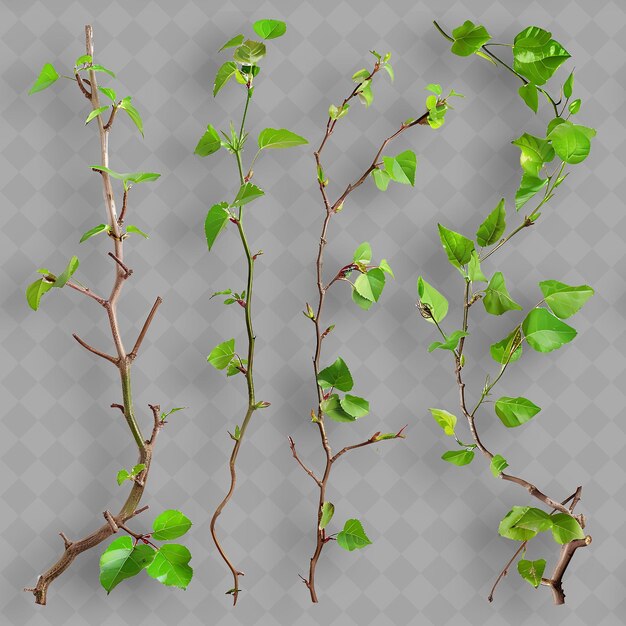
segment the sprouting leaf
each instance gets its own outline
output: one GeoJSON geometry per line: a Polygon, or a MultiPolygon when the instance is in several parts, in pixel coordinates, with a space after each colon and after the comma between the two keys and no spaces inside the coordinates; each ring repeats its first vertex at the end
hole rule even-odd
{"type": "Polygon", "coordinates": [[[92,56],[88,54],[85,54],[78,57],[75,62],[75,66],[76,68],[92,63],[92,56]]]}
{"type": "Polygon", "coordinates": [[[261,58],[266,55],[266,48],[263,43],[251,40],[247,40],[236,49],[233,56],[235,62],[239,63],[245,66],[251,66],[256,65],[261,58]]]}
{"type": "Polygon", "coordinates": [[[193,577],[193,570],[188,564],[191,559],[191,554],[185,546],[178,544],[166,544],[157,550],[153,560],[147,568],[145,573],[167,586],[174,586],[185,590],[193,577]]]}
{"type": "Polygon", "coordinates": [[[124,189],[127,190],[134,184],[138,184],[146,182],[153,182],[162,176],[158,173],[150,172],[141,172],[121,173],[114,171],[107,167],[98,165],[92,165],[90,169],[105,172],[110,176],[123,182],[124,189]]]}
{"type": "Polygon", "coordinates": [[[391,178],[390,174],[384,170],[377,168],[372,171],[372,176],[376,185],[379,190],[384,191],[387,189],[391,178]]]}
{"type": "Polygon", "coordinates": [[[510,295],[506,286],[502,272],[496,272],[492,277],[487,287],[482,301],[487,312],[493,315],[501,315],[506,312],[512,310],[522,310],[522,307],[513,300],[510,295]]]}
{"type": "Polygon", "coordinates": [[[388,173],[392,180],[399,183],[414,186],[417,161],[415,153],[411,150],[407,150],[394,157],[383,156],[383,160],[385,168],[385,172],[388,173]]]}
{"type": "Polygon", "coordinates": [[[354,262],[359,264],[366,265],[370,263],[372,256],[372,251],[369,242],[362,242],[357,248],[354,253],[353,258],[354,262]]]}
{"type": "Polygon", "coordinates": [[[524,172],[518,189],[515,195],[515,206],[518,211],[523,206],[543,188],[548,184],[547,178],[542,179],[524,172]]]}
{"type": "Polygon", "coordinates": [[[221,146],[221,139],[216,129],[210,124],[209,124],[206,131],[200,139],[194,151],[194,154],[203,157],[210,155],[218,151],[221,146]]]}
{"type": "Polygon", "coordinates": [[[471,282],[488,282],[487,278],[482,271],[479,257],[476,251],[472,251],[470,260],[467,267],[467,273],[468,277],[471,282]]]}
{"type": "Polygon", "coordinates": [[[580,109],[581,105],[581,99],[575,99],[568,105],[568,109],[570,113],[570,114],[574,115],[578,113],[580,109]]]}
{"type": "Polygon", "coordinates": [[[45,277],[36,280],[27,287],[26,292],[26,298],[29,305],[34,311],[38,310],[42,296],[53,287],[53,282],[48,281],[45,277]]]}
{"type": "Polygon", "coordinates": [[[525,173],[535,178],[539,178],[539,174],[544,165],[554,159],[555,152],[550,141],[525,133],[511,143],[519,147],[521,151],[520,158],[520,163],[525,173]]]}
{"type": "Polygon", "coordinates": [[[224,202],[213,205],[207,214],[205,221],[205,232],[208,248],[210,251],[218,236],[226,225],[229,219],[228,204],[229,203],[224,202]]]}
{"type": "Polygon", "coordinates": [[[360,298],[354,301],[366,310],[370,308],[372,303],[377,302],[381,295],[385,284],[385,273],[379,268],[373,268],[365,273],[360,273],[354,283],[354,290],[360,298]],[[368,301],[364,304],[362,300],[368,301]]]}
{"type": "Polygon", "coordinates": [[[343,410],[355,419],[362,417],[368,414],[370,409],[368,401],[363,398],[347,394],[342,398],[340,398],[340,405],[343,410]]]}
{"type": "Polygon", "coordinates": [[[533,112],[537,113],[538,109],[538,91],[536,86],[532,83],[528,83],[523,85],[519,88],[518,92],[520,96],[526,104],[533,112]]]}
{"type": "Polygon", "coordinates": [[[456,28],[452,32],[454,42],[451,49],[454,54],[461,56],[468,56],[479,51],[481,47],[492,38],[484,26],[475,24],[468,19],[464,24],[456,28]]]}
{"type": "Polygon", "coordinates": [[[166,412],[162,412],[160,416],[160,418],[161,422],[165,421],[168,417],[174,413],[185,409],[189,407],[175,407],[166,412]]]}
{"type": "Polygon", "coordinates": [[[466,336],[469,334],[467,332],[460,330],[456,330],[449,334],[443,342],[437,341],[432,343],[428,348],[428,352],[432,352],[437,349],[442,349],[451,351],[455,351],[458,345],[461,338],[466,336]]]}
{"type": "Polygon", "coordinates": [[[146,239],[149,239],[149,236],[143,231],[136,226],[128,224],[126,228],[126,232],[129,233],[134,233],[139,235],[146,239]]]}
{"type": "Polygon", "coordinates": [[[131,97],[127,96],[120,101],[118,107],[126,111],[126,112],[130,118],[136,126],[143,137],[144,136],[143,129],[143,122],[141,117],[139,113],[135,107],[131,103],[131,97]]]}
{"type": "Polygon", "coordinates": [[[191,527],[192,523],[184,514],[177,510],[166,510],[155,518],[153,522],[153,530],[152,534],[153,538],[162,541],[175,539],[187,533],[191,527]]]}
{"type": "Polygon", "coordinates": [[[495,406],[495,412],[505,426],[510,428],[519,426],[531,420],[535,415],[539,413],[541,409],[531,401],[523,397],[511,397],[503,396],[496,401],[495,406]]]}
{"type": "Polygon", "coordinates": [[[531,539],[537,535],[538,531],[534,529],[520,528],[516,526],[517,522],[523,518],[525,514],[529,511],[531,507],[526,507],[514,506],[500,522],[498,531],[501,536],[516,541],[526,541],[531,539]]]}
{"type": "Polygon", "coordinates": [[[550,352],[561,347],[567,343],[571,342],[577,334],[576,330],[560,320],[545,308],[536,308],[529,312],[522,325],[523,332],[528,343],[532,348],[539,352],[550,352]]]}
{"type": "Polygon", "coordinates": [[[117,95],[115,91],[111,88],[106,87],[98,86],[99,91],[102,93],[114,103],[115,103],[117,99],[117,95]]]}
{"type": "Polygon", "coordinates": [[[387,63],[385,63],[382,67],[387,73],[390,78],[391,82],[394,82],[395,78],[395,73],[391,64],[387,63]]]}
{"type": "Polygon", "coordinates": [[[564,121],[552,129],[549,133],[548,137],[556,153],[565,163],[572,164],[577,164],[585,160],[590,153],[591,145],[591,140],[596,134],[595,129],[580,125],[574,124],[568,121],[564,121]]]}
{"type": "Polygon", "coordinates": [[[326,527],[331,520],[334,514],[335,506],[330,502],[324,502],[321,508],[321,515],[319,525],[319,529],[322,530],[326,527]]]}
{"type": "Polygon", "coordinates": [[[334,421],[341,423],[345,423],[354,422],[357,418],[346,411],[341,405],[341,400],[337,394],[332,394],[320,403],[320,407],[324,413],[334,421]]]}
{"type": "Polygon", "coordinates": [[[214,98],[217,94],[225,85],[238,71],[237,65],[234,62],[230,61],[224,63],[219,69],[216,75],[214,83],[213,92],[214,98]]]}
{"type": "Polygon", "coordinates": [[[107,224],[101,224],[85,232],[82,236],[79,243],[81,243],[85,241],[93,236],[98,234],[102,232],[107,232],[110,230],[110,226],[107,224]]]}
{"type": "Polygon", "coordinates": [[[425,89],[433,93],[438,96],[442,94],[442,90],[441,85],[437,84],[428,84],[425,89]]]}
{"type": "Polygon", "coordinates": [[[45,63],[43,66],[37,79],[29,91],[29,95],[39,92],[47,88],[53,84],[59,79],[59,75],[54,67],[49,63],[45,63]]]}
{"type": "Polygon", "coordinates": [[[258,139],[258,145],[259,149],[276,149],[289,148],[309,143],[306,139],[286,129],[282,129],[266,128],[260,132],[258,139]]]}
{"type": "Polygon", "coordinates": [[[109,545],[100,558],[100,582],[103,588],[109,593],[123,580],[134,576],[151,563],[155,555],[155,550],[148,545],[140,544],[134,547],[131,537],[123,536],[116,539],[109,545]]]}
{"type": "Polygon", "coordinates": [[[431,323],[439,323],[446,317],[448,310],[448,301],[444,296],[420,276],[417,282],[417,289],[420,302],[420,305],[428,307],[429,315],[421,314],[425,319],[431,323]]]}
{"type": "Polygon", "coordinates": [[[242,206],[264,195],[264,191],[252,183],[248,182],[241,185],[241,186],[231,206],[242,206]]]}
{"type": "Polygon", "coordinates": [[[350,519],[345,522],[343,530],[337,534],[336,540],[339,546],[348,551],[352,551],[356,549],[361,549],[372,543],[366,534],[360,521],[356,519],[350,519]]]}
{"type": "Polygon", "coordinates": [[[380,262],[379,267],[381,270],[389,275],[393,278],[395,278],[393,271],[386,259],[382,259],[380,262]]]}
{"type": "Polygon", "coordinates": [[[521,333],[519,327],[518,327],[509,335],[500,341],[495,343],[490,346],[490,353],[493,359],[500,364],[504,364],[508,362],[513,362],[519,359],[522,354],[521,333]],[[512,351],[515,346],[514,352],[512,351]]]}
{"type": "Polygon", "coordinates": [[[56,279],[52,286],[58,288],[63,288],[74,273],[75,273],[79,266],[79,261],[76,256],[72,256],[65,269],[56,279]]]}
{"type": "Polygon", "coordinates": [[[270,19],[258,20],[253,24],[253,28],[257,35],[266,40],[277,38],[285,34],[287,28],[285,22],[278,20],[270,19]]]}
{"type": "Polygon", "coordinates": [[[563,88],[563,95],[568,99],[570,98],[573,92],[574,78],[574,74],[572,71],[564,83],[563,88]]]}
{"type": "Polygon", "coordinates": [[[458,268],[465,265],[470,261],[471,255],[474,250],[474,245],[473,241],[454,231],[450,230],[438,223],[439,234],[441,242],[451,264],[458,268]]]}
{"type": "Polygon", "coordinates": [[[134,466],[133,467],[131,471],[131,475],[133,476],[137,476],[143,471],[146,469],[146,465],[143,463],[141,463],[134,466]]]}
{"type": "Polygon", "coordinates": [[[557,42],[551,38],[551,33],[535,26],[531,26],[518,33],[514,40],[513,48],[514,70],[536,85],[543,85],[571,55],[557,42]]]}
{"type": "Polygon", "coordinates": [[[450,436],[454,436],[457,422],[457,417],[447,411],[442,409],[430,408],[430,412],[435,420],[443,430],[445,435],[450,436]]]}
{"type": "Polygon", "coordinates": [[[117,77],[116,76],[114,72],[103,66],[99,64],[94,64],[85,69],[96,71],[94,72],[101,72],[105,73],[113,78],[117,77]]]}
{"type": "Polygon", "coordinates": [[[116,479],[118,486],[121,486],[125,481],[131,479],[131,475],[126,469],[122,469],[118,471],[116,479]]]}
{"type": "Polygon", "coordinates": [[[242,44],[245,38],[243,34],[240,34],[235,36],[226,42],[218,51],[219,53],[225,49],[233,47],[237,47],[242,44]]]}
{"type": "Polygon", "coordinates": [[[85,121],[85,125],[86,125],[92,120],[96,117],[100,115],[105,111],[109,109],[109,105],[107,105],[95,109],[91,111],[85,121]]]}
{"type": "Polygon", "coordinates": [[[505,200],[503,197],[498,204],[479,227],[476,234],[476,240],[479,246],[484,247],[492,245],[499,241],[503,234],[506,228],[506,217],[505,200]]]}
{"type": "Polygon", "coordinates": [[[474,450],[455,450],[453,451],[448,451],[443,454],[441,458],[445,461],[458,466],[463,466],[467,465],[472,462],[475,455],[474,450]]]}
{"type": "Polygon", "coordinates": [[[583,530],[577,520],[570,516],[564,513],[558,513],[552,516],[552,532],[554,540],[561,545],[565,544],[577,539],[584,539],[585,535],[583,530]]]}
{"type": "Polygon", "coordinates": [[[594,290],[590,287],[586,285],[574,286],[570,286],[555,280],[547,280],[539,283],[540,288],[544,296],[545,301],[555,315],[562,320],[570,317],[580,310],[590,297],[594,294],[594,290]]]}
{"type": "Polygon", "coordinates": [[[498,478],[505,468],[509,466],[508,462],[501,455],[497,454],[492,457],[490,464],[490,469],[494,477],[498,478]]]}
{"type": "Polygon", "coordinates": [[[348,367],[343,359],[340,356],[335,362],[318,373],[317,381],[322,389],[334,388],[344,392],[349,392],[353,386],[353,379],[348,367]]]}
{"type": "Polygon", "coordinates": [[[536,588],[541,584],[546,565],[546,561],[542,559],[532,561],[524,559],[521,559],[517,565],[518,572],[523,579],[536,588]]]}
{"type": "Polygon", "coordinates": [[[225,369],[233,358],[235,353],[235,342],[234,338],[220,344],[213,349],[207,359],[212,366],[219,370],[225,369]]]}
{"type": "Polygon", "coordinates": [[[531,530],[538,532],[542,532],[552,528],[553,522],[553,517],[541,509],[530,507],[525,507],[525,511],[521,517],[515,522],[515,526],[519,528],[531,530]]]}

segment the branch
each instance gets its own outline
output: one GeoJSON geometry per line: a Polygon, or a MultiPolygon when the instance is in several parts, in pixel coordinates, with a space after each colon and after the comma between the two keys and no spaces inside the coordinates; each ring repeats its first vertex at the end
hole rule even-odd
{"type": "Polygon", "coordinates": [[[132,350],[128,356],[131,361],[135,359],[150,325],[155,315],[158,308],[162,302],[161,296],[157,297],[147,318],[140,332],[138,337],[132,350]]]}
{"type": "Polygon", "coordinates": [[[124,222],[127,210],[128,189],[125,188],[123,193],[122,206],[120,214],[118,220],[118,224],[121,226],[124,222]]]}
{"type": "Polygon", "coordinates": [[[164,427],[164,423],[160,416],[160,405],[154,405],[150,404],[148,405],[152,412],[154,421],[151,437],[147,442],[149,445],[153,445],[155,441],[159,431],[164,427]]]}
{"type": "Polygon", "coordinates": [[[112,109],[111,113],[107,122],[104,126],[104,131],[109,131],[115,118],[118,107],[117,105],[114,105],[112,109]]]}
{"type": "Polygon", "coordinates": [[[91,346],[81,339],[78,335],[74,333],[72,335],[77,342],[83,347],[94,354],[116,365],[119,363],[119,358],[114,357],[99,350],[91,346]]]}
{"type": "Polygon", "coordinates": [[[67,281],[66,285],[75,290],[93,299],[97,302],[102,306],[107,307],[107,301],[103,298],[99,296],[92,291],[88,288],[77,284],[71,281],[67,281]]]}
{"type": "Polygon", "coordinates": [[[331,458],[331,463],[333,463],[340,457],[347,452],[356,449],[376,443],[383,441],[395,439],[400,438],[405,438],[403,431],[407,428],[404,426],[399,432],[395,434],[393,438],[385,439],[377,439],[381,432],[378,432],[373,435],[367,440],[360,443],[344,447],[331,458]]]}
{"type": "Polygon", "coordinates": [[[561,605],[565,603],[565,594],[562,585],[562,579],[573,556],[577,549],[590,545],[592,541],[592,537],[588,535],[583,539],[578,539],[563,545],[561,548],[560,556],[550,579],[542,579],[542,584],[550,587],[553,594],[554,604],[561,605]]]}
{"type": "Polygon", "coordinates": [[[129,268],[112,252],[108,252],[108,256],[110,256],[120,267],[125,273],[125,278],[127,278],[131,276],[133,272],[133,270],[129,268]]]}
{"type": "Polygon", "coordinates": [[[317,477],[314,472],[307,467],[302,461],[299,457],[296,451],[294,439],[289,435],[288,439],[291,451],[294,458],[306,473],[320,486],[322,485],[321,481],[317,477]]]}

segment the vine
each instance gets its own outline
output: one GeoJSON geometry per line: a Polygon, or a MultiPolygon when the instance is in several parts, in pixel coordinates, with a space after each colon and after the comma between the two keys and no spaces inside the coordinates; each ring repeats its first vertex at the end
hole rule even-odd
{"type": "MultiPolygon", "coordinates": [[[[584,533],[586,518],[574,511],[582,496],[582,487],[578,487],[563,501],[549,496],[524,478],[504,471],[509,465],[503,456],[490,451],[480,433],[479,414],[511,364],[521,358],[524,343],[537,352],[547,353],[560,348],[575,338],[577,331],[563,321],[576,313],[595,292],[587,285],[572,286],[552,279],[538,283],[543,298],[512,329],[508,335],[490,346],[489,353],[499,366],[497,373],[487,377],[475,403],[468,401],[464,376],[467,366],[465,348],[470,338],[470,314],[480,300],[487,314],[498,316],[523,309],[509,293],[502,271],[495,271],[488,279],[480,266],[518,234],[536,225],[544,208],[568,175],[567,166],[579,164],[587,158],[595,130],[569,120],[580,111],[581,99],[572,99],[574,74],[570,73],[560,89],[560,97],[554,97],[544,86],[571,55],[545,30],[534,26],[523,29],[515,38],[513,44],[495,44],[484,26],[467,21],[448,35],[435,21],[435,26],[452,45],[452,52],[460,56],[476,55],[508,70],[522,82],[518,94],[531,110],[538,112],[539,94],[545,97],[554,115],[548,124],[545,138],[525,133],[511,143],[519,147],[522,177],[514,199],[516,212],[533,200],[535,205],[517,226],[507,231],[507,216],[504,197],[478,227],[475,241],[440,224],[439,231],[441,243],[450,263],[459,271],[463,281],[460,329],[447,333],[443,325],[449,306],[446,298],[420,276],[418,280],[419,310],[424,319],[434,325],[443,340],[431,344],[429,352],[439,349],[451,352],[461,411],[470,431],[472,443],[464,443],[457,434],[457,416],[443,409],[431,408],[432,416],[447,435],[454,438],[459,448],[443,453],[443,460],[458,466],[471,464],[477,450],[488,460],[494,477],[519,485],[549,510],[528,506],[514,506],[500,522],[499,535],[521,543],[496,580],[488,599],[492,601],[496,587],[516,560],[519,575],[534,587],[545,586],[551,590],[555,604],[564,604],[563,577],[576,551],[591,544],[591,536],[584,533]],[[530,541],[540,533],[549,530],[561,550],[551,575],[545,577],[546,559],[530,560],[525,558],[530,541]],[[513,60],[512,65],[493,53],[492,46],[511,47],[513,60]]],[[[507,429],[519,427],[536,416],[542,409],[527,398],[502,396],[493,403],[496,415],[507,429]]]]}

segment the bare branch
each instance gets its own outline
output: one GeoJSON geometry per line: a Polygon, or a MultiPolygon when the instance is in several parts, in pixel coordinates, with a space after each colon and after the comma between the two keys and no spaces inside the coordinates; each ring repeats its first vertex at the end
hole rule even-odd
{"type": "Polygon", "coordinates": [[[89,345],[76,334],[74,332],[73,336],[76,341],[83,347],[94,354],[116,365],[119,363],[119,359],[103,352],[89,345]]]}
{"type": "Polygon", "coordinates": [[[140,332],[138,337],[132,350],[128,355],[129,359],[133,360],[135,359],[150,325],[155,315],[158,308],[162,302],[161,296],[157,297],[149,314],[140,332]]]}
{"type": "Polygon", "coordinates": [[[305,472],[319,485],[317,486],[321,486],[321,481],[317,477],[314,472],[307,467],[298,456],[295,446],[295,442],[291,436],[289,436],[288,439],[291,451],[293,456],[305,472]]]}
{"type": "Polygon", "coordinates": [[[129,268],[112,252],[108,252],[108,256],[110,256],[120,267],[125,273],[125,277],[127,278],[131,276],[133,272],[133,270],[129,268]]]}

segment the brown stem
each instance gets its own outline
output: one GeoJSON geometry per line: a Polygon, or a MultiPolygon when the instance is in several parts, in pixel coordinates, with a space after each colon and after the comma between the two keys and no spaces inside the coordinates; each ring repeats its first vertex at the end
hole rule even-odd
{"type": "Polygon", "coordinates": [[[162,302],[161,296],[157,297],[147,318],[141,330],[133,348],[129,355],[130,361],[135,359],[147,332],[150,325],[155,315],[158,308],[162,302]]]}
{"type": "Polygon", "coordinates": [[[127,278],[131,276],[133,272],[133,270],[127,267],[113,252],[109,252],[108,255],[109,256],[123,269],[125,273],[127,278]]]}
{"type": "Polygon", "coordinates": [[[116,365],[118,364],[119,360],[118,358],[107,354],[91,346],[81,339],[76,333],[72,335],[77,342],[86,349],[96,355],[107,360],[116,365]]]}
{"type": "Polygon", "coordinates": [[[125,220],[127,209],[128,189],[125,188],[123,193],[122,206],[120,214],[118,219],[118,223],[121,227],[122,226],[125,220]]]}

